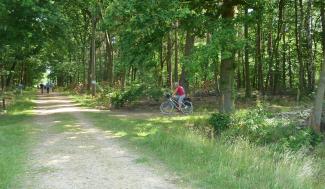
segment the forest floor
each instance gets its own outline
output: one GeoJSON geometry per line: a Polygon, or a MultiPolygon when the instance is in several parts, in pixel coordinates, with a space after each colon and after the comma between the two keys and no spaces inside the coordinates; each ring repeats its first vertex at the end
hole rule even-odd
{"type": "MultiPolygon", "coordinates": [[[[78,106],[67,97],[56,93],[49,95],[39,95],[35,101],[36,107],[34,111],[35,115],[34,122],[38,132],[35,136],[33,148],[29,156],[27,169],[22,178],[22,188],[33,189],[55,189],[76,188],[80,189],[85,188],[159,188],[180,188],[177,177],[165,170],[163,166],[158,163],[152,167],[141,162],[141,156],[130,149],[126,149],[120,142],[118,138],[108,132],[95,127],[90,119],[85,116],[91,112],[104,112],[100,110],[82,108],[78,106]]],[[[112,114],[115,116],[130,116],[126,113],[119,112],[112,114]]],[[[139,114],[131,114],[136,117],[150,116],[150,113],[145,115],[139,114]]]]}

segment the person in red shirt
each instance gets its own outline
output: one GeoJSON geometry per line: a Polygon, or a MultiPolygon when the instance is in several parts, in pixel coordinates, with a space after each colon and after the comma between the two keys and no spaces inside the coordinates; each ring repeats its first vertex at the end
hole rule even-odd
{"type": "Polygon", "coordinates": [[[176,108],[180,109],[181,104],[183,100],[185,97],[185,91],[183,87],[178,83],[180,82],[176,82],[175,85],[176,88],[173,94],[176,98],[178,102],[178,107],[176,108]]]}

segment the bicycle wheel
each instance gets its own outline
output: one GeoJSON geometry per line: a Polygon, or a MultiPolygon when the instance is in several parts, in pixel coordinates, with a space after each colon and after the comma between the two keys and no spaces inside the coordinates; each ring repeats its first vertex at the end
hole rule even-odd
{"type": "Polygon", "coordinates": [[[182,104],[181,109],[182,113],[185,114],[189,114],[193,113],[193,107],[192,102],[186,101],[185,100],[182,104]]]}
{"type": "Polygon", "coordinates": [[[169,114],[173,113],[174,108],[173,104],[169,101],[165,101],[167,102],[163,102],[160,107],[160,109],[161,113],[165,114],[169,114]]]}

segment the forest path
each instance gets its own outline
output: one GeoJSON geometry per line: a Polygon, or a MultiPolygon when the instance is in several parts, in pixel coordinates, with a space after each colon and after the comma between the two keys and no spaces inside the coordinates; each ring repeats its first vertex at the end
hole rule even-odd
{"type": "Polygon", "coordinates": [[[159,188],[178,188],[175,184],[175,179],[167,174],[143,164],[135,163],[139,156],[122,147],[117,139],[111,134],[96,128],[93,125],[83,114],[89,112],[99,112],[100,110],[82,108],[73,103],[71,100],[56,93],[50,95],[39,95],[36,101],[37,107],[35,110],[35,124],[40,133],[36,138],[37,143],[31,153],[29,159],[29,166],[23,179],[22,188],[27,189],[90,189],[94,188],[99,189],[117,188],[129,189],[133,188],[137,189],[146,188],[150,189],[159,188]],[[66,124],[60,120],[60,114],[68,117],[73,120],[73,123],[66,124]],[[55,128],[59,125],[63,125],[65,129],[59,132],[55,128]]]}

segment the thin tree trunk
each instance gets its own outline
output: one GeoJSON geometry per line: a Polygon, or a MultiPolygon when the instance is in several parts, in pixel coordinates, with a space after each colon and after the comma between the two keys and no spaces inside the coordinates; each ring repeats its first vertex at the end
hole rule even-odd
{"type": "Polygon", "coordinates": [[[273,70],[273,64],[272,59],[271,57],[273,56],[272,53],[273,40],[272,36],[272,32],[269,32],[268,39],[267,50],[269,59],[268,62],[268,74],[265,87],[268,91],[271,85],[272,86],[273,77],[273,73],[272,68],[273,70]]]}
{"type": "Polygon", "coordinates": [[[10,69],[10,71],[6,81],[6,87],[8,88],[10,86],[13,75],[13,73],[16,67],[17,63],[18,60],[15,60],[12,65],[10,69]]]}
{"type": "Polygon", "coordinates": [[[282,57],[282,89],[285,89],[286,87],[286,59],[287,61],[286,57],[287,59],[286,54],[287,47],[286,40],[286,26],[284,26],[283,31],[283,42],[282,57]]]}
{"type": "Polygon", "coordinates": [[[279,51],[279,44],[281,40],[281,35],[283,24],[283,15],[285,6],[285,2],[284,0],[280,0],[279,3],[278,9],[279,13],[278,17],[278,21],[277,36],[274,45],[275,45],[273,54],[272,59],[272,61],[274,56],[275,62],[275,67],[273,73],[274,77],[273,75],[272,90],[273,94],[276,94],[278,90],[278,89],[280,74],[279,67],[280,69],[279,51]]]}
{"type": "MultiPolygon", "coordinates": [[[[216,97],[218,98],[220,95],[219,77],[219,55],[218,52],[215,60],[213,60],[213,62],[215,67],[214,68],[214,75],[215,83],[216,97]]],[[[220,98],[219,99],[220,101],[220,98]]]]}
{"type": "MultiPolygon", "coordinates": [[[[245,83],[245,79],[244,80],[244,82],[242,82],[240,64],[241,66],[241,56],[242,56],[240,52],[240,50],[237,54],[237,60],[238,64],[237,64],[238,66],[236,67],[237,77],[237,89],[240,89],[242,87],[242,83],[245,83]]],[[[243,78],[245,78],[245,77],[243,74],[243,78]]]]}
{"type": "Polygon", "coordinates": [[[95,96],[96,94],[96,21],[96,17],[93,13],[92,20],[92,24],[91,41],[91,60],[91,84],[92,96],[95,96]]]}
{"type": "Polygon", "coordinates": [[[106,69],[107,78],[108,83],[109,81],[110,86],[112,86],[114,82],[113,67],[113,52],[112,41],[110,36],[108,32],[106,30],[105,32],[105,36],[106,52],[107,61],[106,65],[107,71],[106,69]]]}
{"type": "Polygon", "coordinates": [[[167,87],[170,89],[172,89],[172,43],[171,34],[169,31],[167,38],[167,53],[166,57],[167,71],[167,87]]]}
{"type": "Polygon", "coordinates": [[[177,82],[178,82],[179,79],[178,74],[178,48],[179,48],[178,45],[179,47],[178,42],[178,29],[177,31],[178,26],[178,22],[176,22],[175,26],[176,24],[176,27],[174,33],[175,50],[175,54],[174,58],[175,58],[174,62],[175,60],[174,65],[174,81],[177,82]]]}
{"type": "Polygon", "coordinates": [[[0,74],[1,78],[0,76],[1,82],[1,90],[4,91],[5,85],[5,79],[4,75],[5,69],[4,64],[1,63],[0,66],[0,74]]]}
{"type": "Polygon", "coordinates": [[[161,88],[162,86],[163,88],[163,70],[164,66],[163,53],[163,41],[161,41],[160,52],[159,51],[160,56],[159,54],[160,60],[160,72],[158,82],[161,88]]]}
{"type": "Polygon", "coordinates": [[[308,73],[308,87],[309,91],[313,91],[314,90],[314,86],[313,81],[316,80],[312,77],[315,77],[314,70],[313,72],[314,64],[313,53],[312,34],[312,17],[311,13],[312,5],[312,0],[308,0],[307,5],[307,25],[306,29],[307,37],[308,57],[308,64],[307,66],[308,70],[307,75],[308,73]]]}
{"type": "Polygon", "coordinates": [[[89,55],[88,68],[88,72],[87,79],[88,81],[87,86],[87,90],[89,93],[91,89],[92,71],[92,59],[93,55],[92,46],[92,40],[90,40],[89,55]]]}
{"type": "MultiPolygon", "coordinates": [[[[301,28],[302,19],[300,25],[298,22],[298,0],[295,0],[295,30],[296,48],[298,61],[299,69],[299,88],[298,94],[299,94],[304,91],[304,67],[302,58],[301,41],[301,32],[302,26],[301,28]]],[[[298,101],[300,98],[300,96],[298,95],[298,101]]]]}
{"type": "MultiPolygon", "coordinates": [[[[246,42],[244,51],[245,53],[245,60],[244,64],[245,66],[245,96],[246,98],[250,98],[251,96],[251,89],[250,76],[249,59],[249,51],[248,42],[247,44],[246,42]]],[[[245,21],[244,26],[244,36],[246,41],[248,41],[248,25],[247,21],[245,21]]],[[[245,7],[245,17],[249,16],[248,15],[248,9],[249,8],[245,7]]]]}
{"type": "Polygon", "coordinates": [[[262,32],[261,25],[262,23],[261,18],[261,11],[262,10],[258,9],[257,30],[256,35],[256,57],[258,68],[258,90],[263,93],[263,82],[264,84],[263,77],[263,66],[262,62],[261,47],[261,42],[262,32]]]}
{"type": "Polygon", "coordinates": [[[291,49],[289,45],[288,48],[288,64],[289,78],[289,85],[292,90],[293,87],[293,76],[292,69],[291,54],[291,49]]]}
{"type": "Polygon", "coordinates": [[[83,85],[86,86],[87,82],[87,68],[86,70],[87,59],[86,57],[87,49],[85,46],[83,49],[84,53],[82,53],[83,68],[83,85]]]}

